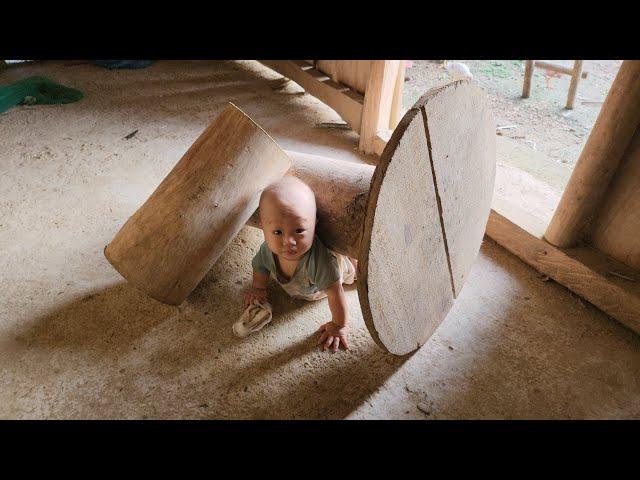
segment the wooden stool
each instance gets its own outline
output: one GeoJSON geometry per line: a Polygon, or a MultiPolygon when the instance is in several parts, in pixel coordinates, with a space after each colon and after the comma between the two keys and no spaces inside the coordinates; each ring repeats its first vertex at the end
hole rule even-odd
{"type": "Polygon", "coordinates": [[[302,178],[315,192],[318,210],[318,233],[330,249],[359,259],[357,286],[364,321],[377,344],[393,354],[404,355],[423,345],[446,316],[461,289],[480,248],[490,210],[495,174],[495,125],[484,90],[465,80],[430,90],[401,118],[376,167],[283,150],[254,122],[231,103],[202,134],[144,204],[129,219],[105,249],[105,257],[132,284],[162,303],[179,304],[189,295],[245,224],[257,226],[256,210],[260,194],[267,185],[286,174],[302,178]]]}
{"type": "Polygon", "coordinates": [[[529,98],[534,67],[540,68],[562,74],[571,76],[571,82],[569,88],[565,109],[573,109],[575,98],[577,93],[577,89],[580,78],[587,78],[588,72],[582,72],[583,60],[575,60],[574,65],[572,69],[558,65],[546,62],[530,60],[525,60],[525,68],[523,88],[522,98],[529,98]]]}

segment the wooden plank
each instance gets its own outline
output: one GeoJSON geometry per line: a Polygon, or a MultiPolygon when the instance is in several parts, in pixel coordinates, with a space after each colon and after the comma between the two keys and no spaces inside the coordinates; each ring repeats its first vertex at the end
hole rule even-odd
{"type": "Polygon", "coordinates": [[[329,76],[336,82],[346,85],[351,89],[363,95],[365,93],[372,62],[371,60],[317,60],[317,69],[329,76]]]}
{"type": "Polygon", "coordinates": [[[639,124],[629,147],[625,153],[617,173],[611,183],[611,187],[604,198],[602,206],[592,224],[591,242],[596,247],[620,261],[640,271],[640,128],[639,124]]]}
{"type": "Polygon", "coordinates": [[[562,247],[576,246],[583,238],[590,222],[598,208],[623,155],[640,121],[640,61],[624,60],[610,89],[592,130],[580,156],[547,231],[544,237],[552,244],[562,247]]]}
{"type": "Polygon", "coordinates": [[[354,131],[359,132],[361,128],[361,120],[363,108],[363,98],[355,92],[349,91],[343,91],[333,87],[333,83],[320,81],[312,76],[313,69],[304,71],[292,61],[263,60],[260,62],[269,67],[297,83],[309,93],[319,99],[337,112],[350,126],[354,131]]]}
{"type": "Polygon", "coordinates": [[[352,88],[363,95],[366,94],[366,90],[371,72],[372,66],[375,60],[349,60],[349,61],[341,63],[340,67],[341,69],[341,77],[345,79],[352,88]]]}
{"type": "Polygon", "coordinates": [[[486,233],[489,237],[534,268],[568,288],[636,332],[640,334],[640,283],[630,276],[630,281],[615,275],[632,275],[621,265],[615,263],[593,248],[560,249],[526,231],[493,209],[489,216],[486,233]]]}
{"type": "Polygon", "coordinates": [[[423,106],[430,155],[436,181],[436,190],[441,207],[446,243],[449,255],[454,293],[457,297],[475,260],[484,234],[493,195],[496,167],[496,127],[486,94],[480,87],[468,81],[459,81],[428,93],[431,97],[423,106]]]}
{"type": "Polygon", "coordinates": [[[393,98],[393,92],[395,85],[396,76],[401,62],[397,60],[377,60],[372,63],[371,72],[366,89],[363,106],[359,148],[366,153],[374,153],[374,139],[378,131],[383,130],[388,128],[393,98]]]}

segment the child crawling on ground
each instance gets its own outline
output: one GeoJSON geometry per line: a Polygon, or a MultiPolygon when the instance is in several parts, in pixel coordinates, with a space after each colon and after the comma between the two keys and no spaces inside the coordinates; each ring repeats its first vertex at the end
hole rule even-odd
{"type": "Polygon", "coordinates": [[[320,327],[318,344],[323,343],[323,351],[331,347],[335,353],[341,344],[347,350],[346,328],[348,321],[347,305],[342,283],[351,284],[355,281],[357,261],[327,249],[315,232],[317,223],[315,195],[309,186],[295,177],[286,176],[266,187],[260,198],[259,206],[260,226],[263,231],[265,240],[252,261],[253,281],[251,289],[244,297],[245,308],[251,306],[255,301],[265,304],[267,294],[266,289],[269,278],[273,278],[291,297],[312,301],[327,297],[332,319],[320,327]]]}

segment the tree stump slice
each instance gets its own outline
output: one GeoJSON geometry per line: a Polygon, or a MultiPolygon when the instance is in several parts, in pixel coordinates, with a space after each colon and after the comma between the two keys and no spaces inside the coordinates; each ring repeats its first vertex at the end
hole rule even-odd
{"type": "Polygon", "coordinates": [[[364,320],[375,342],[389,352],[398,355],[410,353],[424,344],[448,314],[478,252],[489,214],[495,175],[495,126],[484,91],[467,81],[460,81],[430,90],[406,113],[387,144],[372,179],[365,218],[359,259],[357,287],[364,320]]]}

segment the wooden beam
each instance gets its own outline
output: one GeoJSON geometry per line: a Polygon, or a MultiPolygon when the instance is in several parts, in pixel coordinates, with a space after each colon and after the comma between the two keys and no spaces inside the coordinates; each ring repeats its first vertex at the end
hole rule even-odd
{"type": "Polygon", "coordinates": [[[306,61],[272,60],[260,60],[263,64],[297,83],[309,93],[333,109],[345,120],[354,131],[360,132],[364,98],[352,89],[333,81],[330,77],[310,66],[306,61]]]}
{"type": "Polygon", "coordinates": [[[628,267],[607,257],[596,249],[590,247],[570,249],[560,249],[524,229],[494,210],[491,211],[487,225],[486,234],[500,245],[540,272],[548,276],[571,290],[636,332],[640,334],[640,275],[628,267]]]}

